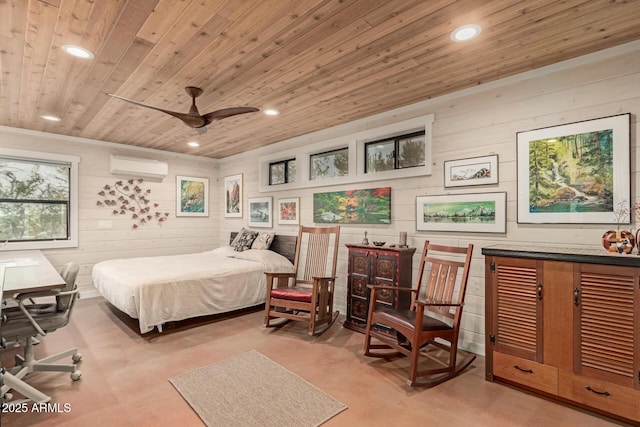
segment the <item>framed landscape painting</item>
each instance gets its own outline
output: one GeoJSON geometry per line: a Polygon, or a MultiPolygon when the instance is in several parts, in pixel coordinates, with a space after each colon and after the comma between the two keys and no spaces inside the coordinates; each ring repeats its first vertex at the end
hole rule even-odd
{"type": "Polygon", "coordinates": [[[248,225],[252,227],[272,227],[273,222],[272,219],[272,197],[261,197],[257,198],[248,198],[248,225]]]}
{"type": "Polygon", "coordinates": [[[517,133],[517,223],[616,223],[614,209],[630,201],[630,113],[517,133]]]}
{"type": "Polygon", "coordinates": [[[314,193],[313,198],[313,213],[314,223],[368,224],[390,224],[391,220],[391,187],[358,190],[340,191],[321,193],[314,193]]]}
{"type": "Polygon", "coordinates": [[[416,230],[421,231],[484,232],[489,233],[506,233],[506,192],[495,192],[493,193],[459,194],[453,195],[418,196],[416,200],[416,230]]]}
{"type": "Polygon", "coordinates": [[[176,216],[181,216],[204,217],[208,216],[208,192],[209,182],[207,178],[200,178],[184,176],[176,176],[177,181],[176,190],[177,194],[176,197],[177,201],[176,212],[176,216]]]}
{"type": "Polygon", "coordinates": [[[299,225],[299,198],[286,198],[284,199],[278,199],[277,204],[278,220],[278,224],[283,225],[299,225]]]}
{"type": "Polygon", "coordinates": [[[242,174],[235,175],[224,177],[225,208],[225,217],[237,217],[241,218],[243,214],[242,212],[243,188],[243,178],[242,174]]]}
{"type": "Polygon", "coordinates": [[[481,185],[498,183],[498,155],[491,155],[487,156],[477,157],[448,161],[444,161],[444,184],[445,188],[452,187],[481,185]]]}

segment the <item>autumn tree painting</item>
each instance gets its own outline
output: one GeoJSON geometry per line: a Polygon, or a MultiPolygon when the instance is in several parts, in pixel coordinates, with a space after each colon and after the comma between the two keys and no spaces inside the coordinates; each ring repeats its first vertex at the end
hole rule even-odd
{"type": "Polygon", "coordinates": [[[391,187],[385,187],[381,188],[331,192],[314,194],[314,223],[349,223],[372,224],[389,224],[391,220],[391,187]]]}

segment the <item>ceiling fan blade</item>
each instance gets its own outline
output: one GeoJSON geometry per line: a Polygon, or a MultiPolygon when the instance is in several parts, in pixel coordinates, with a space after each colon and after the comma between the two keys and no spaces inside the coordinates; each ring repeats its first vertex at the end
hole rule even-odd
{"type": "Polygon", "coordinates": [[[252,107],[232,107],[218,110],[211,112],[202,116],[205,120],[207,125],[214,121],[224,119],[236,115],[260,111],[258,108],[252,107]]]}
{"type": "Polygon", "coordinates": [[[155,107],[137,102],[114,94],[108,93],[108,95],[117,98],[135,105],[159,111],[168,114],[177,118],[181,120],[190,127],[194,128],[198,128],[204,126],[209,123],[202,116],[176,112],[155,107]]]}

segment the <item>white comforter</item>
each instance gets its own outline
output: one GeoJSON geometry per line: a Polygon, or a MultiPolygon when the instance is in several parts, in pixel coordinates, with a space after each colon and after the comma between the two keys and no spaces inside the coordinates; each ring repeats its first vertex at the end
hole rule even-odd
{"type": "Polygon", "coordinates": [[[259,304],[266,300],[266,284],[264,272],[293,272],[293,266],[286,258],[270,250],[251,250],[236,252],[230,247],[222,247],[211,251],[180,255],[109,260],[98,263],[93,268],[92,276],[94,285],[102,296],[116,307],[130,316],[138,319],[141,333],[145,333],[166,322],[231,311],[259,304]]]}

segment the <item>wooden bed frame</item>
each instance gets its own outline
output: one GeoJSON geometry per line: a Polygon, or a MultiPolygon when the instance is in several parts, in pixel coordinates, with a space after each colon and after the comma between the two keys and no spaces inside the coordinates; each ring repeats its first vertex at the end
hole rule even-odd
{"type": "MultiPolygon", "coordinates": [[[[276,234],[272,243],[269,249],[283,256],[289,260],[294,265],[297,240],[297,235],[295,236],[278,235],[276,234]]],[[[230,244],[239,232],[231,232],[229,242],[230,244]]]]}

